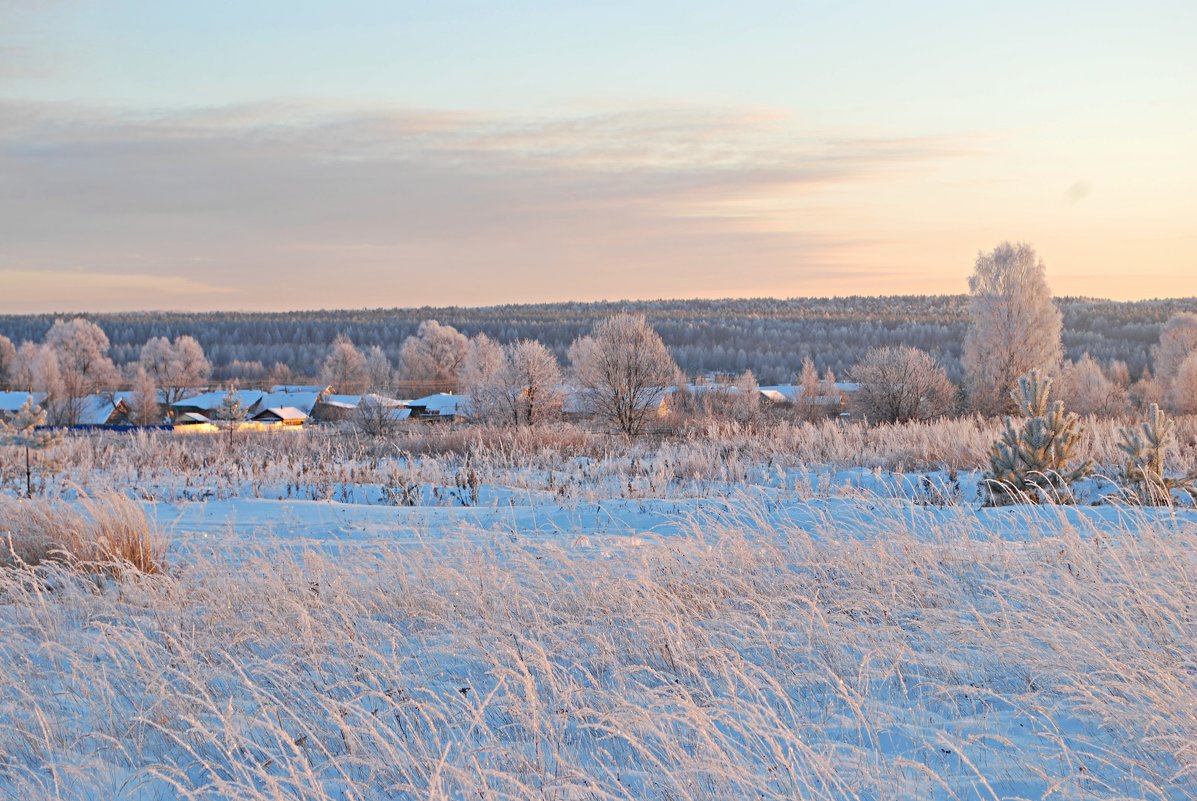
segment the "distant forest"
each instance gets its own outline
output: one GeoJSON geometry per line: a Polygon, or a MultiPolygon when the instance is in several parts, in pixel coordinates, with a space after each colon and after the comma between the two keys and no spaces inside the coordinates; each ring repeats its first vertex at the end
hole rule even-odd
{"type": "MultiPolygon", "coordinates": [[[[458,307],[258,313],[236,312],[147,312],[81,315],[103,327],[112,344],[111,356],[118,365],[137,360],[141,345],[152,337],[189,334],[198,339],[212,363],[216,379],[262,377],[280,362],[300,376],[315,376],[335,336],[343,331],[362,349],[378,344],[395,364],[403,341],[427,318],[451,325],[470,337],[482,332],[504,343],[524,338],[540,340],[564,361],[568,345],[602,318],[619,311],[643,313],[669,346],[681,368],[693,376],[707,371],[737,373],[751,367],[761,384],[792,382],[804,357],[810,356],[821,371],[829,367],[841,378],[850,376],[850,369],[871,347],[908,344],[929,351],[943,363],[953,381],[961,380],[960,354],[966,326],[967,295],[928,296],[697,300],[530,304],[469,308],[458,307]]],[[[1075,360],[1086,352],[1099,361],[1124,360],[1135,378],[1150,364],[1150,347],[1157,342],[1161,324],[1178,311],[1197,312],[1197,298],[1123,302],[1078,298],[1058,298],[1063,315],[1066,356],[1075,360]]],[[[41,341],[56,318],[76,315],[0,315],[0,332],[18,344],[25,340],[41,341]]]]}

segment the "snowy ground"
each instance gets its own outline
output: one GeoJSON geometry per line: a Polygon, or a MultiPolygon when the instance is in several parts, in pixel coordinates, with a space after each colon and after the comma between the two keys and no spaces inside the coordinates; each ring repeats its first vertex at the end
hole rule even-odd
{"type": "MultiPolygon", "coordinates": [[[[989,509],[974,503],[976,474],[962,475],[951,505],[930,504],[920,476],[748,465],[745,475],[654,480],[653,470],[588,464],[567,475],[524,470],[482,477],[476,488],[426,480],[400,498],[383,482],[325,487],[325,500],[303,499],[290,485],[234,484],[210,494],[171,481],[129,488],[169,540],[170,576],[120,583],[63,576],[3,578],[0,600],[0,798],[534,798],[557,799],[924,798],[1197,798],[1197,512],[1104,505],[989,509]]],[[[1095,482],[1085,497],[1095,501],[1106,491],[1095,482]]]]}

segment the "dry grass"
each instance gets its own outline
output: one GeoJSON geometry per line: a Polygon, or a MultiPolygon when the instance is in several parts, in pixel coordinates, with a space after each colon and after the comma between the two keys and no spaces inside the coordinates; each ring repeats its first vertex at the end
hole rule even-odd
{"type": "Polygon", "coordinates": [[[1121,519],[1097,523],[1074,510],[923,510],[869,501],[803,530],[751,507],[734,516],[694,520],[689,536],[573,548],[482,534],[429,548],[347,547],[335,553],[236,544],[194,555],[174,576],[132,583],[102,595],[70,587],[50,592],[0,576],[0,668],[9,688],[0,699],[0,798],[359,799],[976,799],[1190,799],[1197,795],[1197,531],[1192,522],[1129,509],[1121,519]],[[994,521],[1019,534],[1017,543],[993,535],[994,521]]]}
{"type": "Polygon", "coordinates": [[[149,574],[160,572],[164,567],[165,539],[148,520],[144,511],[138,504],[121,495],[107,494],[97,498],[84,499],[79,505],[57,500],[0,499],[0,539],[3,543],[0,564],[34,566],[46,563],[56,563],[88,569],[100,567],[117,567],[122,570],[130,569],[149,574]]]}

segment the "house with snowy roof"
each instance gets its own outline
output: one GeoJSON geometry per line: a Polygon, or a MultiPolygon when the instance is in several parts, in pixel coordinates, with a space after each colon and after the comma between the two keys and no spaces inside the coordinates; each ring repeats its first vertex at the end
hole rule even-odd
{"type": "MultiPolygon", "coordinates": [[[[215,390],[180,400],[171,405],[171,411],[176,416],[182,413],[198,413],[212,419],[220,418],[219,412],[228,394],[228,390],[215,390]]],[[[265,393],[259,390],[237,390],[232,393],[240,403],[243,412],[247,417],[257,410],[260,402],[265,393]]]]}

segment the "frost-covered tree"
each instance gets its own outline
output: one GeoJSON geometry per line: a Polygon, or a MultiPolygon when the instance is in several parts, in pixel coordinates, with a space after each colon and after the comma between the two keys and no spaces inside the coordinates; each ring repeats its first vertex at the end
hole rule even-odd
{"type": "Polygon", "coordinates": [[[13,445],[24,449],[26,481],[26,497],[32,497],[32,483],[33,463],[31,457],[31,451],[43,450],[56,444],[62,439],[57,433],[43,428],[47,422],[47,413],[30,398],[9,422],[0,419],[0,444],[13,445]]]}
{"type": "Polygon", "coordinates": [[[855,401],[860,412],[872,422],[889,422],[923,421],[950,414],[956,409],[957,391],[943,368],[930,354],[912,347],[885,347],[870,350],[863,360],[853,368],[852,377],[860,386],[855,401]]]}
{"type": "Polygon", "coordinates": [[[640,434],[680,377],[680,371],[660,337],[642,315],[617,314],[598,324],[590,338],[575,343],[570,349],[572,373],[587,393],[591,405],[599,416],[607,420],[624,433],[634,436],[640,434]]]}
{"type": "Polygon", "coordinates": [[[561,408],[561,375],[560,366],[555,355],[539,342],[532,340],[521,340],[504,347],[504,365],[498,376],[502,397],[506,403],[510,415],[509,419],[515,424],[535,425],[558,416],[561,408]]]}
{"type": "Polygon", "coordinates": [[[1171,409],[1178,414],[1197,414],[1197,349],[1181,363],[1168,391],[1168,398],[1171,409]]]}
{"type": "Polygon", "coordinates": [[[69,425],[78,423],[84,407],[84,399],[91,395],[112,389],[119,379],[119,374],[109,355],[109,339],[99,326],[82,318],[75,318],[68,321],[56,320],[44,339],[44,346],[54,353],[57,360],[62,389],[51,405],[51,416],[55,423],[69,425]]]}
{"type": "Polygon", "coordinates": [[[814,362],[810,357],[805,357],[803,362],[795,389],[794,410],[797,417],[802,420],[813,421],[826,417],[826,410],[820,399],[824,389],[814,362]]]}
{"type": "Polygon", "coordinates": [[[214,411],[214,421],[218,426],[227,430],[229,444],[232,444],[235,430],[239,427],[246,417],[246,411],[235,389],[231,387],[222,400],[221,405],[214,411]]]}
{"type": "Polygon", "coordinates": [[[1081,415],[1115,416],[1125,414],[1129,409],[1129,397],[1126,389],[1110,379],[1102,368],[1087,352],[1079,361],[1065,363],[1057,383],[1057,395],[1067,407],[1081,415]]]}
{"type": "Polygon", "coordinates": [[[346,334],[340,333],[334,340],[323,363],[321,373],[321,381],[332,387],[335,392],[351,394],[364,392],[368,377],[365,357],[346,334]]]}
{"type": "Polygon", "coordinates": [[[727,411],[730,417],[738,422],[747,423],[756,419],[759,413],[761,400],[759,384],[751,370],[746,370],[737,377],[730,387],[727,407],[727,411]]]}
{"type": "Polygon", "coordinates": [[[1162,327],[1158,344],[1152,350],[1155,376],[1167,389],[1179,373],[1181,365],[1191,354],[1197,352],[1197,314],[1187,313],[1174,314],[1162,327]]]}
{"type": "Polygon", "coordinates": [[[389,394],[392,390],[394,379],[394,370],[383,349],[375,344],[366,354],[365,360],[366,383],[369,391],[375,393],[389,394]]]}
{"type": "Polygon", "coordinates": [[[164,415],[159,396],[159,392],[153,378],[142,364],[138,363],[134,368],[131,381],[132,392],[129,402],[130,422],[136,425],[157,425],[163,422],[164,415]]]}
{"type": "Polygon", "coordinates": [[[452,326],[441,324],[434,320],[427,320],[421,323],[416,334],[405,340],[400,351],[400,372],[405,391],[415,396],[441,391],[456,391],[459,372],[469,351],[469,340],[452,326]]]}
{"type": "Polygon", "coordinates": [[[1171,503],[1173,491],[1184,491],[1197,500],[1197,469],[1178,477],[1168,477],[1166,471],[1166,452],[1174,445],[1175,425],[1158,406],[1152,403],[1146,420],[1136,428],[1121,428],[1119,447],[1126,456],[1122,476],[1128,500],[1145,505],[1167,505],[1171,503]]]}
{"type": "Polygon", "coordinates": [[[1139,380],[1129,386],[1128,393],[1132,405],[1137,409],[1143,411],[1148,410],[1151,405],[1164,406],[1167,395],[1167,391],[1164,385],[1156,379],[1149,369],[1145,369],[1139,380]]]}
{"type": "Polygon", "coordinates": [[[12,341],[7,337],[0,334],[0,391],[14,387],[13,380],[15,376],[16,358],[16,350],[12,341]]]}
{"type": "Polygon", "coordinates": [[[1023,416],[1021,424],[1016,426],[1012,417],[1006,416],[1003,434],[990,452],[990,469],[983,478],[992,503],[999,505],[1018,502],[1041,503],[1072,502],[1071,484],[1093,473],[1094,464],[1088,460],[1076,465],[1072,464],[1075,449],[1080,440],[1079,417],[1074,413],[1066,412],[1062,401],[1049,402],[1052,381],[1034,370],[1020,378],[1014,398],[1023,416]]]}
{"type": "Polygon", "coordinates": [[[470,339],[468,351],[458,375],[459,390],[470,397],[470,414],[475,420],[489,422],[507,419],[508,406],[505,400],[501,385],[501,377],[507,366],[507,357],[502,346],[483,333],[470,339]]]}
{"type": "Polygon", "coordinates": [[[1052,299],[1045,275],[1045,265],[1030,245],[1007,243],[999,244],[992,252],[979,254],[970,280],[969,327],[963,345],[963,361],[966,388],[971,408],[983,414],[1011,413],[1016,407],[1018,377],[1033,369],[1053,371],[1062,358],[1062,318],[1052,299]]]}
{"type": "Polygon", "coordinates": [[[31,391],[43,392],[47,395],[44,407],[50,425],[69,425],[74,422],[70,412],[78,406],[80,401],[70,402],[62,375],[58,357],[54,350],[47,346],[25,341],[18,351],[17,368],[18,386],[31,391]]]}
{"type": "Polygon", "coordinates": [[[181,335],[172,342],[165,337],[155,337],[147,341],[141,348],[139,362],[150,381],[163,390],[168,408],[206,383],[211,375],[212,367],[197,339],[188,335],[181,335]]]}

